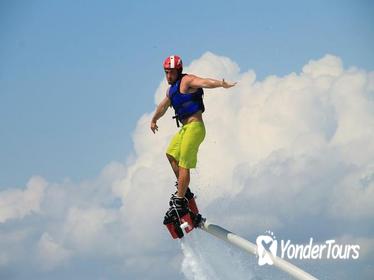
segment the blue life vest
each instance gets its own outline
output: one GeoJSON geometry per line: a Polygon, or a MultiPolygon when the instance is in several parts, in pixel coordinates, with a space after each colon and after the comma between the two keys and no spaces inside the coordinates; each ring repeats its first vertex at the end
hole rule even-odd
{"type": "Polygon", "coordinates": [[[180,93],[180,85],[182,78],[187,74],[183,74],[180,79],[170,86],[169,93],[169,97],[171,101],[171,105],[172,105],[175,111],[175,116],[172,118],[176,118],[178,128],[179,126],[179,122],[191,116],[200,110],[204,113],[205,109],[203,102],[203,96],[204,92],[202,88],[198,88],[195,93],[180,93]]]}

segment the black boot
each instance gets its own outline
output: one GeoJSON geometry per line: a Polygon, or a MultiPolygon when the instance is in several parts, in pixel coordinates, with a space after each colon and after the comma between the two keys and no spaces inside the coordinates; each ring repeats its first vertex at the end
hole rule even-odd
{"type": "MultiPolygon", "coordinates": [[[[190,199],[194,198],[194,192],[193,194],[188,186],[185,196],[188,200],[192,200],[190,199]]],[[[178,190],[178,183],[176,180],[175,186],[178,190]]],[[[174,193],[177,194],[177,191],[174,193]]]]}
{"type": "Polygon", "coordinates": [[[189,213],[188,202],[187,198],[182,198],[178,197],[174,194],[173,193],[170,199],[169,203],[170,209],[166,212],[164,220],[164,224],[166,224],[171,221],[178,220],[183,216],[188,213],[189,213]]]}
{"type": "Polygon", "coordinates": [[[172,195],[169,202],[170,209],[168,210],[176,211],[179,217],[181,217],[187,213],[189,212],[188,204],[188,200],[184,197],[179,197],[175,194],[172,194],[172,195]]]}

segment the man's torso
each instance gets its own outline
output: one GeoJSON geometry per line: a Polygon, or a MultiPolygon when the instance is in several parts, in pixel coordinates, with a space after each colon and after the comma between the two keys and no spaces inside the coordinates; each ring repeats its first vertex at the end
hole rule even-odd
{"type": "MultiPolygon", "coordinates": [[[[188,75],[185,75],[182,79],[180,83],[180,92],[181,94],[192,93],[196,92],[197,89],[193,88],[192,88],[187,85],[186,78],[188,79],[188,75]]],[[[190,116],[185,119],[181,120],[182,124],[184,125],[191,122],[195,121],[199,121],[203,122],[202,116],[202,112],[200,109],[199,111],[190,116]]]]}

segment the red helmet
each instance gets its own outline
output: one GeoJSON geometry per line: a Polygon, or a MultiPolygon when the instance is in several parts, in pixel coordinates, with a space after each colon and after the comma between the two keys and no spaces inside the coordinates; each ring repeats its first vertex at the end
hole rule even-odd
{"type": "Polygon", "coordinates": [[[176,55],[172,55],[172,56],[167,57],[163,63],[164,69],[183,69],[183,65],[182,61],[180,57],[176,55]]]}

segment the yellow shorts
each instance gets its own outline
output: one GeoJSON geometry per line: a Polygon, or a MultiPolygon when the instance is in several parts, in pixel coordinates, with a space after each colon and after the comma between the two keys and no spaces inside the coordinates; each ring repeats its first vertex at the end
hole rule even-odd
{"type": "Polygon", "coordinates": [[[172,139],[167,149],[166,153],[172,156],[179,162],[179,166],[188,169],[195,168],[197,161],[197,155],[199,147],[205,137],[205,132],[206,134],[204,123],[200,121],[195,121],[184,125],[182,127],[175,135],[172,139]]]}

